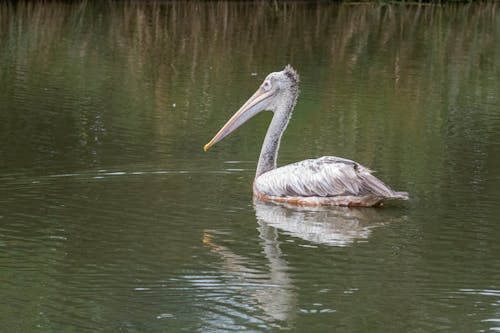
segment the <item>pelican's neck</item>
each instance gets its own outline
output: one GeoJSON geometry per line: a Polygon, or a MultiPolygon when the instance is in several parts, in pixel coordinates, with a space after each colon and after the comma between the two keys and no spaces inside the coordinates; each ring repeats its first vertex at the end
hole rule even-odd
{"type": "Polygon", "coordinates": [[[286,92],[277,105],[271,122],[267,131],[261,151],[257,167],[255,179],[256,178],[265,173],[276,168],[279,147],[281,138],[287,126],[294,108],[298,92],[296,89],[286,92]]]}

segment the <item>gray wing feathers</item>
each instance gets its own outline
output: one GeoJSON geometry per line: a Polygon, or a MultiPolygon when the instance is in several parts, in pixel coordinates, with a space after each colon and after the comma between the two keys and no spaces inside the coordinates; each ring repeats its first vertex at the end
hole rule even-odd
{"type": "Polygon", "coordinates": [[[293,197],[299,196],[306,197],[316,196],[323,197],[351,195],[357,196],[371,194],[382,197],[394,197],[399,195],[381,181],[372,175],[370,170],[353,161],[336,157],[326,156],[320,158],[307,160],[281,167],[268,172],[257,178],[255,183],[257,190],[266,195],[284,197],[288,196],[293,197]]]}

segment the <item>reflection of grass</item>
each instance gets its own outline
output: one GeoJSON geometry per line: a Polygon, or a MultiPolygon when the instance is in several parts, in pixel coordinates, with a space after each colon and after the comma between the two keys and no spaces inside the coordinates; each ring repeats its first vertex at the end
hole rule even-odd
{"type": "MultiPolygon", "coordinates": [[[[111,127],[130,129],[140,126],[144,131],[131,131],[119,140],[131,140],[127,144],[172,141],[189,146],[206,140],[207,122],[212,130],[219,125],[221,112],[227,115],[245,99],[267,72],[281,68],[286,63],[294,63],[302,74],[304,96],[299,98],[298,111],[286,137],[296,145],[283,146],[283,156],[296,156],[297,152],[324,154],[327,149],[351,157],[361,154],[361,161],[373,165],[386,147],[399,147],[405,137],[429,139],[431,155],[439,154],[444,144],[437,128],[445,126],[449,115],[438,110],[443,103],[453,106],[474,85],[477,99],[486,99],[491,87],[498,87],[498,73],[499,36],[498,3],[449,5],[393,5],[370,3],[314,4],[269,2],[188,2],[150,3],[146,2],[66,3],[21,2],[16,4],[0,2],[0,79],[2,87],[0,98],[8,100],[24,89],[42,83],[58,92],[52,97],[67,103],[63,112],[73,126],[82,145],[94,146],[92,154],[100,157],[106,144],[106,132],[111,127]],[[376,114],[363,112],[375,101],[382,105],[383,112],[376,114]],[[325,122],[337,124],[335,138],[325,148],[325,139],[331,136],[332,126],[324,126],[325,122]],[[67,99],[68,96],[91,96],[92,99],[67,99]],[[258,72],[256,79],[250,76],[250,72],[258,72]],[[148,130],[155,137],[144,137],[148,130]],[[309,134],[309,139],[305,143],[302,137],[309,134]],[[237,76],[243,81],[231,82],[237,76]],[[144,116],[151,111],[155,116],[144,116]]],[[[25,119],[34,131],[42,116],[38,115],[25,119]]],[[[45,144],[52,144],[48,131],[54,131],[54,122],[48,122],[45,144]]],[[[474,126],[492,127],[496,125],[477,121],[474,126]]],[[[157,145],[160,153],[169,149],[167,145],[157,145]]]]}
{"type": "MultiPolygon", "coordinates": [[[[448,62],[450,56],[459,57],[478,56],[487,59],[484,55],[475,55],[472,46],[478,50],[496,49],[493,37],[494,31],[488,31],[488,27],[493,27],[498,5],[494,3],[480,5],[442,6],[392,6],[369,3],[361,5],[343,4],[338,5],[287,3],[234,3],[224,2],[202,3],[109,3],[104,5],[76,4],[22,2],[16,5],[5,3],[0,4],[1,45],[9,45],[28,57],[28,61],[36,59],[41,63],[47,60],[64,39],[70,40],[67,51],[78,51],[72,56],[84,56],[95,43],[126,59],[129,71],[146,74],[152,81],[166,83],[188,73],[191,80],[200,79],[199,70],[211,68],[213,75],[233,67],[250,69],[272,62],[271,55],[280,64],[304,58],[321,58],[322,63],[332,66],[342,64],[354,69],[367,49],[383,53],[394,44],[400,44],[395,53],[379,55],[388,58],[394,63],[395,76],[400,78],[399,68],[409,68],[407,63],[413,61],[415,53],[422,53],[422,38],[432,37],[436,53],[432,54],[434,61],[448,62]],[[242,53],[247,54],[234,62],[226,61],[229,56],[242,53]],[[459,33],[463,38],[456,40],[459,33]]],[[[484,66],[492,65],[486,60],[476,59],[484,66]]]]}
{"type": "Polygon", "coordinates": [[[275,57],[281,55],[280,63],[304,55],[314,57],[319,43],[328,45],[332,55],[326,62],[346,62],[353,67],[366,47],[382,46],[399,41],[405,42],[398,59],[401,65],[419,44],[419,38],[428,34],[438,34],[443,45],[452,45],[456,35],[450,29],[465,32],[465,39],[452,52],[465,54],[471,50],[463,46],[473,42],[483,25],[480,21],[494,21],[498,5],[494,3],[478,5],[446,6],[382,6],[372,3],[353,5],[348,3],[339,5],[287,3],[230,3],[226,2],[198,3],[111,3],[104,5],[90,5],[86,2],[70,5],[57,3],[22,2],[15,6],[9,3],[0,4],[2,41],[18,42],[18,47],[25,47],[43,58],[63,38],[71,37],[83,49],[88,43],[96,42],[93,30],[106,31],[106,44],[111,50],[129,54],[131,71],[152,65],[151,74],[157,80],[162,78],[158,66],[179,68],[186,67],[193,77],[197,68],[208,62],[217,72],[231,64],[220,60],[225,55],[234,52],[244,52],[250,56],[242,57],[243,65],[251,67],[267,58],[270,49],[275,57]],[[175,62],[182,59],[182,66],[175,62]]]}

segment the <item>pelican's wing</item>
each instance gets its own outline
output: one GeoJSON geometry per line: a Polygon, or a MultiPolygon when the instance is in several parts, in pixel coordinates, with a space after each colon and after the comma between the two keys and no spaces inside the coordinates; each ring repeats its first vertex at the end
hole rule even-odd
{"type": "Polygon", "coordinates": [[[288,165],[269,171],[258,177],[255,181],[255,187],[261,193],[269,196],[278,197],[319,197],[352,196],[373,195],[387,198],[402,195],[403,193],[395,192],[382,182],[371,174],[371,170],[353,161],[341,158],[329,156],[325,156],[317,159],[310,159],[288,165]]]}

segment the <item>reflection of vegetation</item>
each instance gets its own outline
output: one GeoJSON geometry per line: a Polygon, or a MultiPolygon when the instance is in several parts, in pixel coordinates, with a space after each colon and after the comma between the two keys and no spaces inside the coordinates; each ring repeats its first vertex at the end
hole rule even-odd
{"type": "MultiPolygon", "coordinates": [[[[491,116],[498,102],[498,64],[500,51],[498,3],[444,6],[359,4],[245,3],[212,2],[208,3],[135,3],[77,4],[22,2],[0,4],[0,102],[9,112],[0,114],[3,163],[8,167],[39,165],[49,166],[58,161],[67,167],[98,166],[119,163],[121,158],[154,159],[174,153],[183,158],[191,157],[217,126],[247,97],[266,73],[290,62],[297,66],[303,77],[302,95],[293,121],[284,141],[282,153],[283,162],[324,154],[336,154],[356,159],[397,177],[398,171],[406,172],[405,179],[429,178],[424,181],[431,183],[446,175],[421,171],[441,167],[448,171],[455,156],[471,156],[482,163],[495,163],[475,154],[491,149],[485,146],[498,131],[498,119],[491,116]],[[373,105],[378,105],[379,112],[373,113],[373,105]],[[250,76],[251,72],[258,72],[257,79],[250,76]]],[[[241,136],[253,147],[258,148],[261,138],[241,136]]]]}

